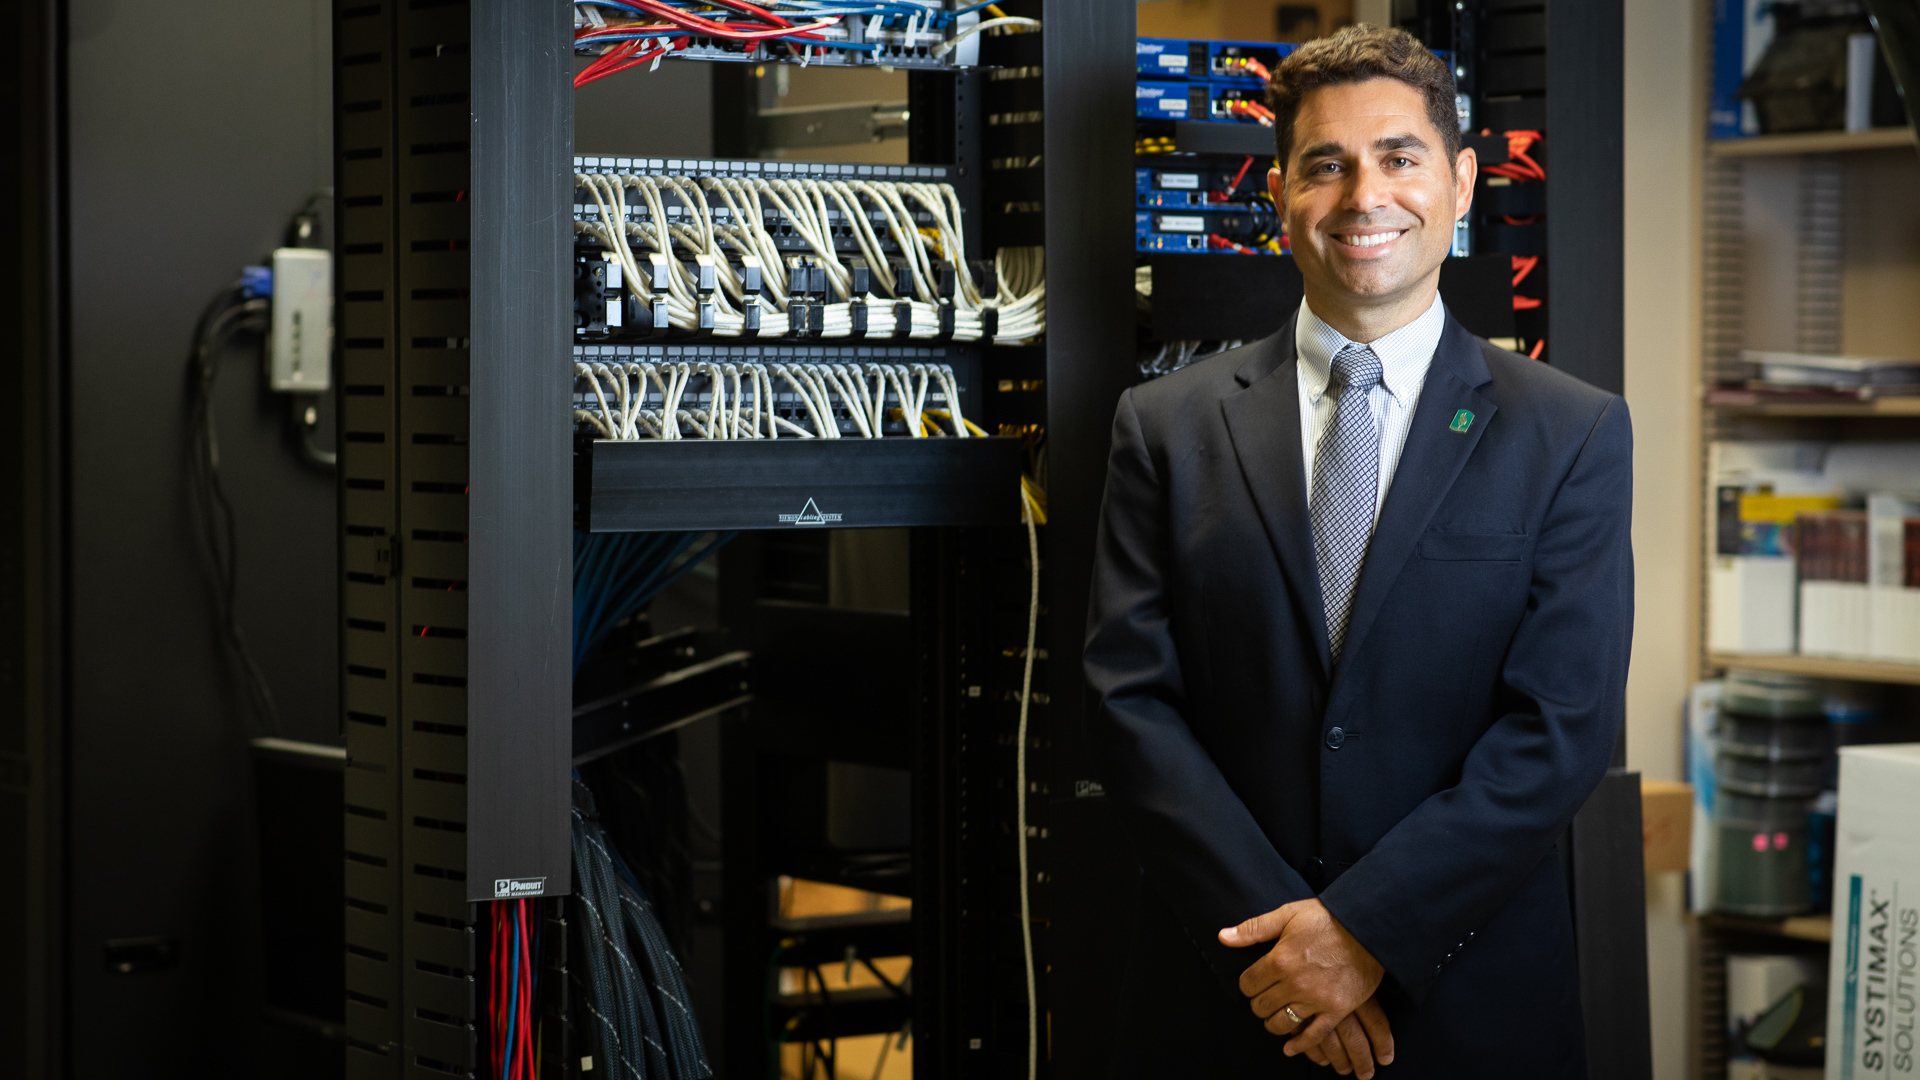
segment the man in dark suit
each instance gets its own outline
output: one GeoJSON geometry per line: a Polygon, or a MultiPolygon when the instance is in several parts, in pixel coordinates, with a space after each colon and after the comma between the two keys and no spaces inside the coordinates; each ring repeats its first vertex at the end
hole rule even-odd
{"type": "Polygon", "coordinates": [[[1120,1016],[1115,1075],[1225,1078],[1312,1075],[1307,1059],[1368,1078],[1383,1064],[1397,1077],[1585,1077],[1585,1055],[1569,902],[1559,838],[1606,771],[1622,715],[1631,623],[1630,422],[1621,399],[1468,334],[1437,297],[1439,267],[1470,201],[1477,162],[1459,146],[1451,72],[1405,32],[1356,27],[1303,47],[1276,67],[1270,92],[1281,164],[1268,178],[1305,282],[1305,302],[1275,336],[1130,390],[1117,407],[1085,653],[1110,793],[1121,805],[1144,875],[1120,1016]]]}

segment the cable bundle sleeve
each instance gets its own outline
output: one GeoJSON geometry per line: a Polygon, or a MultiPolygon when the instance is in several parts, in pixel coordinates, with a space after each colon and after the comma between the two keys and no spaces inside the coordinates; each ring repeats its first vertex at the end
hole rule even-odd
{"type": "Polygon", "coordinates": [[[621,270],[622,287],[644,306],[663,301],[672,330],[709,332],[716,338],[779,338],[794,330],[789,315],[797,305],[819,309],[819,339],[894,340],[899,327],[893,303],[907,305],[909,339],[975,341],[987,336],[984,312],[992,311],[993,343],[1014,344],[1037,338],[1045,329],[1044,253],[1040,247],[1001,248],[994,257],[998,295],[984,296],[965,255],[960,201],[952,185],[919,182],[744,176],[658,176],[640,173],[576,172],[576,187],[589,193],[593,205],[575,223],[576,232],[597,242],[621,270]],[[793,297],[787,255],[768,226],[804,239],[816,269],[824,271],[829,296],[793,297]],[[870,270],[865,293],[855,290],[855,270],[843,261],[833,237],[850,235],[870,270]],[[910,288],[900,293],[888,254],[902,255],[910,288]],[[748,259],[762,268],[761,292],[747,292],[748,259]],[[717,279],[712,290],[702,290],[699,261],[710,261],[717,279]],[[665,259],[665,290],[655,288],[654,255],[665,259]],[[854,303],[866,304],[864,334],[856,326],[854,303]],[[760,308],[758,330],[749,327],[748,308],[760,308]],[[953,274],[951,297],[947,296],[946,273],[953,274]],[[697,264],[690,270],[682,253],[697,264]]]}
{"type": "Polygon", "coordinates": [[[650,906],[622,860],[614,853],[596,816],[592,794],[576,775],[573,787],[572,843],[579,903],[587,946],[589,1032],[599,1057],[615,1076],[677,1080],[701,1080],[712,1075],[692,1010],[683,972],[650,906]]]}

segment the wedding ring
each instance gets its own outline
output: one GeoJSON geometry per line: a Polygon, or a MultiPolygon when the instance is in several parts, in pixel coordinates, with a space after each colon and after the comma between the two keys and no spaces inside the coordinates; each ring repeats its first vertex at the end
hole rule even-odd
{"type": "Polygon", "coordinates": [[[1305,1023],[1304,1019],[1297,1014],[1291,1005],[1285,1005],[1283,1010],[1289,1019],[1293,1021],[1296,1026],[1305,1023]]]}

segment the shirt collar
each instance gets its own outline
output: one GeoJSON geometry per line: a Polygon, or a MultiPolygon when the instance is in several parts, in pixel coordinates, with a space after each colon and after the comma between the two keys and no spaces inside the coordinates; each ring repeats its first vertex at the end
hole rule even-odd
{"type": "MultiPolygon", "coordinates": [[[[1369,344],[1382,363],[1382,385],[1402,406],[1411,405],[1410,395],[1419,391],[1445,326],[1445,309],[1437,293],[1429,308],[1416,319],[1369,344]]],[[[1351,341],[1314,314],[1303,297],[1296,322],[1295,344],[1309,397],[1316,405],[1328,389],[1333,357],[1351,341]]]]}

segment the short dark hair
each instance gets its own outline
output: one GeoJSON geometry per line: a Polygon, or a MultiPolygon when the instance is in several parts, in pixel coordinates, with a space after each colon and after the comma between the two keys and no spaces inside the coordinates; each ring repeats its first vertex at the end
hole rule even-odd
{"type": "Polygon", "coordinates": [[[1306,43],[1284,58],[1272,71],[1268,88],[1268,103],[1273,116],[1279,167],[1284,171],[1292,148],[1294,123],[1302,100],[1309,91],[1323,87],[1359,83],[1382,78],[1400,82],[1419,92],[1426,102],[1428,118],[1440,134],[1451,165],[1461,148],[1454,76],[1449,67],[1406,30],[1360,24],[1340,29],[1332,35],[1306,43]]]}

